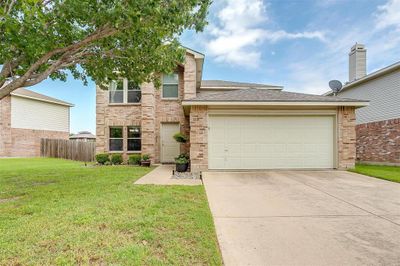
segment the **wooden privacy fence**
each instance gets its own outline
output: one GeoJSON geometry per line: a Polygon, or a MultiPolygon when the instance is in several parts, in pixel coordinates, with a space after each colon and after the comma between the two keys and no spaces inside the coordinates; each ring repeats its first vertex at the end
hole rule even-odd
{"type": "Polygon", "coordinates": [[[70,140],[56,139],[41,139],[41,147],[40,151],[41,157],[48,157],[68,159],[72,160],[89,162],[94,161],[95,155],[95,146],[96,148],[95,142],[86,142],[70,140]]]}

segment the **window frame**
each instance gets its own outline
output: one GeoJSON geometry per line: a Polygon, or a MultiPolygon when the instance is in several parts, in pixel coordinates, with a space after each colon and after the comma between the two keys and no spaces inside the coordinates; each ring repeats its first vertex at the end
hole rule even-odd
{"type": "Polygon", "coordinates": [[[127,153],[141,153],[142,149],[142,133],[141,126],[127,126],[126,129],[126,141],[127,145],[126,147],[127,153]],[[129,146],[128,144],[129,140],[136,140],[134,139],[138,140],[136,139],[140,140],[140,150],[129,150],[129,146]],[[132,128],[139,128],[140,137],[129,137],[129,129],[132,128]]]}
{"type": "Polygon", "coordinates": [[[178,81],[177,79],[177,83],[164,83],[164,76],[170,75],[171,74],[163,74],[162,77],[162,84],[161,99],[166,100],[178,100],[180,96],[179,86],[180,80],[179,73],[177,72],[173,72],[171,75],[177,75],[178,81]],[[164,85],[177,85],[177,97],[164,97],[164,85]]]}
{"type": "Polygon", "coordinates": [[[120,104],[124,104],[125,98],[125,91],[124,93],[125,87],[123,78],[118,80],[112,80],[108,87],[108,100],[109,104],[119,105],[120,104]],[[111,94],[112,92],[116,92],[118,91],[122,91],[123,95],[122,102],[111,102],[111,94]],[[122,81],[122,90],[117,90],[118,82],[121,81],[122,81]]]}
{"type": "Polygon", "coordinates": [[[119,153],[124,152],[124,127],[122,126],[111,126],[109,127],[108,142],[108,151],[112,153],[119,153]],[[111,140],[122,140],[122,149],[120,150],[111,150],[111,140]],[[122,137],[120,138],[111,137],[111,130],[114,128],[120,128],[122,131],[122,137]]]}
{"type": "Polygon", "coordinates": [[[109,105],[140,105],[141,103],[142,98],[140,95],[140,101],[136,102],[128,102],[128,92],[131,91],[139,91],[141,94],[141,88],[138,84],[138,89],[129,90],[128,87],[128,82],[129,82],[127,78],[120,78],[119,80],[122,80],[123,88],[123,101],[119,103],[114,103],[110,101],[110,94],[112,86],[112,83],[117,83],[118,81],[118,80],[112,81],[109,86],[108,89],[108,101],[109,105]]]}

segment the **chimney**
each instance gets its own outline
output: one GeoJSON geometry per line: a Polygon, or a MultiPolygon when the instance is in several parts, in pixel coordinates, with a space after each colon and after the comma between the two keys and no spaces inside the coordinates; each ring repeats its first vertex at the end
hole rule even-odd
{"type": "Polygon", "coordinates": [[[366,50],[364,45],[356,43],[351,49],[351,50],[349,54],[349,82],[351,82],[366,76],[366,50]]]}

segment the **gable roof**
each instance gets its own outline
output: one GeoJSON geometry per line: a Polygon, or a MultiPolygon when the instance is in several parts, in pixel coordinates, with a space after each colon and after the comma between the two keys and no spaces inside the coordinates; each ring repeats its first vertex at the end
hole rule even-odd
{"type": "Polygon", "coordinates": [[[269,105],[277,104],[280,105],[293,105],[293,103],[308,103],[312,105],[324,104],[338,106],[346,105],[351,106],[363,106],[368,105],[368,101],[362,100],[358,100],[333,96],[324,96],[291,92],[276,90],[270,90],[250,88],[210,94],[204,94],[183,102],[184,105],[208,105],[217,103],[222,105],[227,104],[231,105],[241,103],[240,105],[245,105],[249,103],[264,105],[261,103],[270,103],[269,105]]]}
{"type": "Polygon", "coordinates": [[[264,84],[252,83],[238,82],[219,80],[202,80],[201,84],[201,88],[217,88],[221,89],[244,88],[259,88],[272,89],[276,89],[280,90],[284,88],[281,86],[270,85],[264,84]]]}
{"type": "Polygon", "coordinates": [[[32,99],[40,101],[47,102],[55,104],[64,105],[64,106],[73,107],[74,105],[70,103],[54,98],[38,93],[35,92],[24,88],[19,88],[17,89],[11,93],[11,95],[20,97],[25,98],[32,99]]]}

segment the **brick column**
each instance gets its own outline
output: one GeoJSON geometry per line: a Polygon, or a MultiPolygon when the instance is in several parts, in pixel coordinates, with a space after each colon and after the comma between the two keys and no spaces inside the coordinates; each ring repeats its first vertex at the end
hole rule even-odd
{"type": "Polygon", "coordinates": [[[105,146],[107,142],[106,139],[108,135],[107,136],[106,130],[108,130],[108,127],[106,127],[105,120],[105,109],[108,104],[108,90],[103,90],[96,86],[96,153],[102,153],[109,149],[105,147],[105,146]]]}
{"type": "Polygon", "coordinates": [[[196,97],[196,62],[194,56],[189,54],[186,54],[185,62],[184,77],[184,100],[187,100],[196,97]]]}
{"type": "Polygon", "coordinates": [[[0,156],[11,156],[11,147],[12,143],[11,134],[11,98],[12,97],[8,96],[0,100],[0,156]]]}
{"type": "Polygon", "coordinates": [[[190,112],[190,148],[191,170],[193,172],[197,172],[209,169],[208,168],[208,132],[207,115],[208,113],[207,106],[192,106],[190,112]]]}
{"type": "Polygon", "coordinates": [[[338,118],[338,165],[339,169],[346,169],[355,167],[356,149],[356,134],[355,125],[356,121],[355,114],[355,107],[338,107],[337,120],[338,118]]]}
{"type": "Polygon", "coordinates": [[[142,87],[141,109],[142,113],[141,127],[142,133],[142,154],[149,154],[153,162],[156,158],[155,153],[155,131],[156,133],[155,124],[155,89],[153,84],[149,83],[145,83],[142,87]]]}

